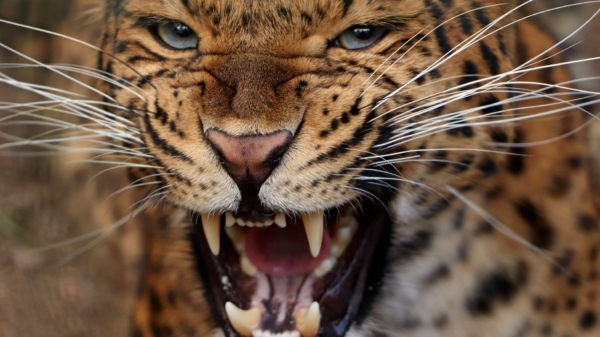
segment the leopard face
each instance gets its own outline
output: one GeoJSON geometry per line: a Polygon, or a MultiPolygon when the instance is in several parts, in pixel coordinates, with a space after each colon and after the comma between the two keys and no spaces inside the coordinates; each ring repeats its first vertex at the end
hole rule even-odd
{"type": "MultiPolygon", "coordinates": [[[[513,6],[492,1],[283,1],[112,1],[105,10],[108,26],[102,44],[101,68],[122,80],[102,88],[120,107],[114,111],[136,123],[143,144],[132,147],[144,153],[153,170],[138,173],[138,177],[160,182],[154,194],[192,214],[192,243],[199,258],[198,267],[214,304],[214,317],[226,336],[340,336],[389,327],[399,317],[408,322],[412,312],[390,313],[389,308],[408,308],[416,299],[397,291],[407,255],[436,243],[440,252],[458,243],[436,242],[432,236],[455,216],[460,228],[466,216],[478,225],[486,218],[474,208],[450,215],[468,192],[489,201],[498,187],[519,161],[506,153],[507,144],[522,142],[524,127],[519,124],[519,92],[510,81],[519,56],[516,42],[513,6]],[[351,326],[359,317],[368,323],[361,328],[351,326]]],[[[498,264],[500,278],[516,288],[527,281],[527,262],[508,260],[498,264]]],[[[443,315],[416,305],[438,319],[443,315]]],[[[418,263],[414,264],[411,275],[417,275],[418,263]]],[[[529,235],[517,225],[517,234],[529,235]]]]}

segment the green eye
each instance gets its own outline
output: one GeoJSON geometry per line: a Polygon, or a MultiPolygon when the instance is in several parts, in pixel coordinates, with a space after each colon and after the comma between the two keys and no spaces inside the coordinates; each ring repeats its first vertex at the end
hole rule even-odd
{"type": "Polygon", "coordinates": [[[182,23],[178,22],[167,22],[158,24],[157,30],[158,36],[168,45],[176,49],[187,49],[196,48],[198,44],[198,37],[192,29],[182,23]]]}
{"type": "Polygon", "coordinates": [[[353,26],[345,31],[337,37],[336,41],[338,45],[346,49],[352,50],[361,49],[368,47],[374,44],[380,40],[387,31],[386,29],[381,27],[363,26],[353,26]]]}

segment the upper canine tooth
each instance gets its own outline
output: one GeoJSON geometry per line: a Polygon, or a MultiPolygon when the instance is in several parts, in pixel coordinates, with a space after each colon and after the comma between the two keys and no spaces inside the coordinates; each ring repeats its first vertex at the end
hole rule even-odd
{"type": "Polygon", "coordinates": [[[254,307],[248,310],[244,310],[239,308],[231,302],[227,302],[225,305],[225,309],[230,322],[234,329],[241,335],[245,337],[252,336],[253,331],[256,330],[259,324],[262,317],[262,312],[258,307],[254,307]]]}
{"type": "Polygon", "coordinates": [[[302,215],[303,222],[309,243],[311,254],[315,258],[319,255],[321,248],[323,234],[324,218],[324,211],[318,211],[311,213],[302,215]]]}
{"type": "Polygon", "coordinates": [[[297,330],[301,333],[302,337],[315,337],[319,331],[320,325],[321,316],[319,304],[315,301],[307,308],[302,308],[297,311],[295,318],[296,326],[297,330]]]}
{"type": "Polygon", "coordinates": [[[286,218],[285,214],[281,213],[277,213],[274,220],[274,223],[281,228],[285,228],[286,226],[286,218]]]}
{"type": "Polygon", "coordinates": [[[225,221],[226,227],[231,227],[236,223],[236,219],[235,218],[231,212],[226,212],[225,217],[225,221]]]}
{"type": "Polygon", "coordinates": [[[216,256],[220,253],[220,215],[216,214],[201,214],[203,228],[207,242],[212,253],[216,256]]]}

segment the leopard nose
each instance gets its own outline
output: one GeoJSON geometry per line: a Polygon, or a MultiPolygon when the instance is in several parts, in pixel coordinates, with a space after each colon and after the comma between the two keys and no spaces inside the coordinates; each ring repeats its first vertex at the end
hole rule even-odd
{"type": "Polygon", "coordinates": [[[218,130],[210,129],[206,134],[208,140],[213,146],[223,161],[224,168],[237,184],[243,194],[257,194],[260,187],[278,164],[289,145],[292,139],[292,133],[286,130],[279,131],[265,135],[257,134],[234,136],[218,130]]]}

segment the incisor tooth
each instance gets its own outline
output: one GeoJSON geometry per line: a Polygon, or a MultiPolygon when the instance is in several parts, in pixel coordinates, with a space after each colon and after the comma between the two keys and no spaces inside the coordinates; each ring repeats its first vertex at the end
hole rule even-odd
{"type": "Polygon", "coordinates": [[[230,322],[233,328],[241,335],[245,337],[252,336],[252,332],[257,328],[260,322],[262,316],[262,312],[258,307],[254,307],[248,310],[243,310],[239,308],[231,302],[227,302],[225,305],[225,309],[230,322]]]}
{"type": "Polygon", "coordinates": [[[311,213],[302,215],[303,222],[309,243],[311,254],[315,258],[319,255],[321,248],[323,233],[324,219],[324,215],[323,211],[319,211],[311,213]]]}
{"type": "Polygon", "coordinates": [[[201,214],[202,222],[205,235],[207,241],[210,249],[212,253],[216,256],[220,253],[220,215],[210,214],[201,214]]]}
{"type": "Polygon", "coordinates": [[[231,227],[236,223],[236,219],[235,218],[231,212],[226,212],[225,218],[226,222],[225,220],[226,227],[231,227]]]}
{"type": "Polygon", "coordinates": [[[281,213],[277,213],[274,220],[274,223],[281,228],[285,228],[286,226],[286,218],[285,214],[281,213]]]}
{"type": "Polygon", "coordinates": [[[321,316],[319,304],[315,301],[307,308],[302,308],[297,311],[295,319],[296,325],[297,330],[301,333],[302,337],[315,337],[319,331],[320,325],[321,316]]]}

